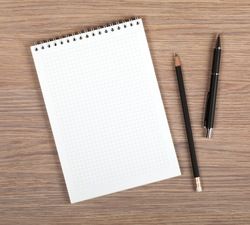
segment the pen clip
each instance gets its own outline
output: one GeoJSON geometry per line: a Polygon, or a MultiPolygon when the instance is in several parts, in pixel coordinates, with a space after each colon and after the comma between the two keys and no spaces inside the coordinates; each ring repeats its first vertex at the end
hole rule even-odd
{"type": "Polygon", "coordinates": [[[205,102],[204,107],[205,111],[204,109],[204,116],[203,123],[205,129],[207,126],[207,124],[208,120],[207,122],[209,111],[209,106],[210,96],[210,92],[207,93],[206,102],[204,101],[205,102]]]}

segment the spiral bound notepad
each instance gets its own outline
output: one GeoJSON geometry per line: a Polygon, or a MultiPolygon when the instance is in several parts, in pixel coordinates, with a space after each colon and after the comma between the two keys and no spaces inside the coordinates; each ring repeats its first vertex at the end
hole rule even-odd
{"type": "Polygon", "coordinates": [[[153,66],[144,30],[142,19],[133,19],[128,21],[118,23],[35,45],[31,47],[33,57],[44,99],[61,164],[71,203],[81,201],[135,187],[180,175],[179,167],[153,66]]]}

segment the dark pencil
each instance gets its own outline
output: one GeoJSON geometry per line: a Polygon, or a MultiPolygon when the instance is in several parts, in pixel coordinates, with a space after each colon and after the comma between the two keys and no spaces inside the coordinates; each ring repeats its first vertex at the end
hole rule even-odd
{"type": "Polygon", "coordinates": [[[193,174],[195,180],[196,190],[197,192],[201,192],[202,188],[200,178],[199,169],[197,160],[196,155],[194,143],[192,129],[190,120],[189,113],[186,96],[182,73],[180,57],[176,54],[174,56],[176,74],[178,83],[179,90],[182,106],[184,119],[185,123],[186,133],[188,141],[190,155],[191,159],[193,174]]]}

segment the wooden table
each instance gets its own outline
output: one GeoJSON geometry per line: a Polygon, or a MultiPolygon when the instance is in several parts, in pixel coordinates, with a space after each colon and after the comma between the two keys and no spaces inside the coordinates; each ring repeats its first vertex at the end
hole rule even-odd
{"type": "Polygon", "coordinates": [[[250,224],[250,68],[250,4],[248,0],[237,1],[233,0],[192,1],[178,0],[168,0],[84,1],[74,1],[0,0],[0,9],[0,146],[0,225],[16,224],[45,225],[56,224],[83,225],[136,225],[145,224],[196,225],[211,224],[216,225],[227,224],[250,224]],[[183,176],[176,178],[129,190],[72,205],[70,204],[40,89],[29,47],[33,42],[77,31],[87,27],[100,25],[132,16],[143,16],[151,51],[183,176]],[[182,59],[189,106],[204,188],[204,193],[194,193],[189,158],[177,85],[173,67],[173,51],[178,52],[182,59]],[[204,100],[209,81],[212,46],[217,32],[222,33],[223,52],[215,130],[213,140],[206,140],[203,136],[202,123],[204,100]]]}

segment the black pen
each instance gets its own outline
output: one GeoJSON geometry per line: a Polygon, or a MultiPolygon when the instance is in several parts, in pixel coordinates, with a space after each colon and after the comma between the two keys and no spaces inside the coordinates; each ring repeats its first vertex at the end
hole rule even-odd
{"type": "Polygon", "coordinates": [[[218,35],[215,48],[214,49],[213,59],[212,70],[210,85],[210,88],[207,96],[207,100],[205,112],[204,123],[204,127],[206,130],[206,136],[207,138],[211,138],[213,129],[215,115],[216,103],[217,91],[219,75],[220,63],[221,52],[221,48],[220,35],[218,35]]]}
{"type": "Polygon", "coordinates": [[[195,178],[196,190],[197,192],[201,192],[202,188],[200,178],[198,163],[197,161],[193,136],[191,124],[187,102],[184,83],[183,80],[181,65],[181,62],[179,57],[176,53],[174,56],[175,67],[178,84],[179,90],[182,106],[184,119],[186,131],[186,133],[188,141],[189,149],[191,160],[193,172],[194,180],[195,178]]]}

